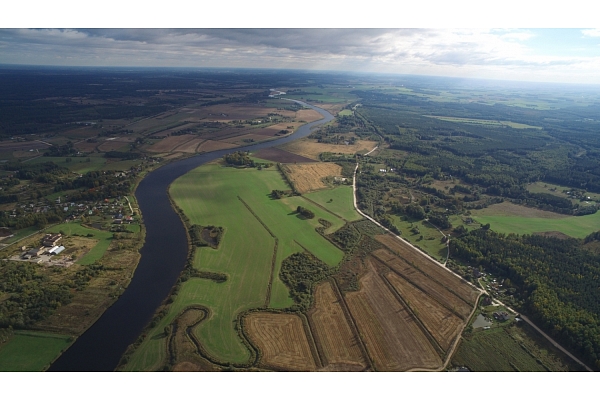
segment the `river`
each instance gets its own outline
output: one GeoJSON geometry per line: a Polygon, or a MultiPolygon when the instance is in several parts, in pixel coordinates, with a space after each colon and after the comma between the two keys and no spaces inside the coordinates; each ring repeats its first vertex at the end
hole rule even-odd
{"type": "Polygon", "coordinates": [[[296,102],[320,112],[325,118],[304,125],[291,135],[277,140],[246,146],[240,148],[215,151],[167,164],[148,174],[140,183],[135,193],[146,229],[146,239],[141,251],[141,258],[130,284],[116,302],[52,364],[48,371],[114,371],[127,347],[137,339],[160,305],[165,300],[184,267],[187,256],[188,246],[184,225],[172,207],[167,193],[169,185],[180,176],[205,163],[221,157],[233,151],[251,151],[283,144],[309,135],[312,128],[332,120],[334,116],[322,109],[302,102],[296,102]]]}

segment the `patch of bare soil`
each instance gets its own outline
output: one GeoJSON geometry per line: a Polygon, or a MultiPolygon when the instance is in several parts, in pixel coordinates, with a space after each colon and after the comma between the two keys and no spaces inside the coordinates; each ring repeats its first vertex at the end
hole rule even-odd
{"type": "Polygon", "coordinates": [[[318,161],[308,158],[277,148],[271,147],[273,148],[268,148],[262,149],[255,153],[254,152],[254,156],[260,158],[276,162],[285,163],[305,163],[316,162],[318,161]]]}

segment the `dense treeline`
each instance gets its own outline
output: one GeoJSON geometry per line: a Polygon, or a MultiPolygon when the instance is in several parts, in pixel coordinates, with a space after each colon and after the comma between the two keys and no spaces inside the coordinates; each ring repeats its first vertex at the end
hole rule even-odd
{"type": "Polygon", "coordinates": [[[68,304],[73,296],[67,285],[62,285],[51,282],[48,278],[37,273],[37,265],[30,263],[19,263],[2,261],[0,265],[2,280],[0,284],[0,291],[7,294],[8,298],[0,302],[0,328],[12,327],[18,329],[28,328],[35,323],[48,317],[57,308],[63,304],[68,304]]]}
{"type": "Polygon", "coordinates": [[[309,209],[306,208],[301,206],[298,206],[296,212],[305,218],[309,219],[313,219],[315,216],[314,212],[309,209]]]}
{"type": "Polygon", "coordinates": [[[505,284],[523,304],[523,309],[537,322],[560,342],[572,349],[587,362],[600,370],[600,302],[598,302],[598,292],[600,288],[600,257],[581,248],[582,242],[575,239],[562,240],[555,238],[533,235],[498,234],[488,229],[475,230],[449,242],[452,256],[474,266],[482,267],[506,279],[505,284]]]}
{"type": "Polygon", "coordinates": [[[280,272],[280,279],[286,284],[290,291],[290,295],[296,304],[291,309],[305,311],[309,309],[312,301],[312,293],[314,285],[325,278],[331,272],[326,264],[310,254],[304,253],[296,253],[283,260],[280,272]]]}
{"type": "Polygon", "coordinates": [[[227,154],[223,157],[226,163],[233,165],[242,166],[249,166],[254,167],[254,162],[249,156],[247,152],[238,151],[233,153],[227,154]]]}

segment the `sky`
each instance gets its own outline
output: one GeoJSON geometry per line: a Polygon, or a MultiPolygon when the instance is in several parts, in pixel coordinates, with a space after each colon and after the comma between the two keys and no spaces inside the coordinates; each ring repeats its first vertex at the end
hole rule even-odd
{"type": "MultiPolygon", "coordinates": [[[[452,14],[446,15],[442,4],[438,13],[424,13],[429,5],[407,10],[401,7],[385,12],[378,8],[378,0],[367,2],[376,13],[363,12],[344,14],[343,7],[322,7],[311,1],[298,3],[280,2],[266,4],[265,8],[256,7],[244,18],[240,18],[244,11],[232,14],[226,13],[228,1],[216,3],[207,9],[181,10],[175,0],[176,18],[172,19],[165,2],[149,19],[131,17],[139,12],[134,8],[109,8],[108,14],[94,8],[86,14],[79,13],[74,23],[72,15],[54,12],[53,18],[27,19],[15,22],[9,16],[0,18],[0,64],[80,66],[171,67],[282,68],[411,74],[525,81],[600,84],[600,30],[588,27],[573,28],[573,21],[582,23],[586,18],[567,19],[559,8],[548,20],[525,19],[534,28],[518,28],[523,16],[538,14],[535,7],[520,7],[518,12],[510,6],[525,3],[504,0],[502,9],[490,8],[471,14],[461,9],[447,10],[452,14]],[[298,16],[316,16],[317,24],[299,27],[298,16]],[[308,4],[302,11],[281,13],[282,5],[293,8],[308,4]],[[479,16],[490,14],[507,15],[505,19],[486,19],[479,16]],[[187,28],[168,29],[181,23],[187,28]],[[395,26],[394,28],[376,28],[376,26],[395,26]],[[209,28],[196,29],[189,26],[201,26],[209,28]],[[445,25],[450,22],[461,28],[445,25]],[[78,16],[92,14],[94,18],[78,16]]],[[[577,9],[575,0],[572,7],[581,15],[592,16],[594,12],[577,9]]],[[[457,5],[471,2],[460,0],[457,5]]]]}

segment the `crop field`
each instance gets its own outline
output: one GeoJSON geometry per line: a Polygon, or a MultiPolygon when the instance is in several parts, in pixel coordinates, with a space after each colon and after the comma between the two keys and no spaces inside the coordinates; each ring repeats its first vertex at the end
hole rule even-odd
{"type": "Polygon", "coordinates": [[[481,224],[490,224],[492,230],[501,233],[507,233],[530,234],[541,232],[551,232],[556,231],[575,238],[583,238],[591,233],[597,231],[600,224],[600,213],[581,216],[566,216],[548,212],[544,212],[550,214],[554,214],[555,218],[539,217],[527,217],[521,216],[506,209],[495,208],[493,205],[487,209],[474,211],[472,216],[474,220],[481,224]]]}
{"type": "Polygon", "coordinates": [[[316,162],[316,161],[275,147],[271,147],[269,148],[262,149],[253,154],[254,156],[262,158],[268,160],[281,163],[295,163],[299,162],[301,163],[316,162]]]}
{"type": "Polygon", "coordinates": [[[466,319],[472,310],[472,306],[468,304],[454,294],[446,287],[428,277],[401,258],[395,256],[384,249],[380,249],[372,253],[378,260],[408,281],[429,295],[441,304],[454,311],[464,319],[466,319]]]}
{"type": "MultiPolygon", "coordinates": [[[[210,356],[224,362],[245,363],[250,355],[238,336],[233,326],[238,314],[246,309],[260,307],[271,304],[284,307],[291,305],[288,290],[278,277],[281,261],[295,252],[302,251],[302,245],[332,267],[341,261],[343,253],[313,229],[320,225],[317,218],[309,220],[299,218],[295,211],[298,205],[311,207],[310,203],[300,197],[295,197],[273,200],[269,196],[273,189],[289,190],[279,171],[274,168],[260,170],[230,168],[215,164],[208,164],[194,170],[175,181],[171,187],[171,195],[193,224],[221,226],[225,228],[225,234],[218,249],[204,247],[197,250],[194,264],[197,269],[225,273],[229,277],[225,283],[217,283],[203,279],[193,278],[185,282],[166,316],[133,355],[127,368],[146,370],[157,368],[164,358],[165,340],[159,334],[185,307],[194,304],[208,307],[212,314],[195,328],[194,332],[210,356]],[[265,226],[274,234],[279,242],[275,253],[275,240],[265,226]],[[271,275],[272,277],[270,303],[267,297],[271,275]]],[[[345,222],[316,207],[312,207],[317,217],[326,218],[340,227],[345,222]]]]}
{"type": "Polygon", "coordinates": [[[106,160],[101,157],[70,157],[71,161],[67,162],[67,157],[49,157],[43,156],[34,159],[28,160],[27,163],[36,164],[48,162],[52,162],[62,167],[69,168],[72,172],[83,173],[96,170],[100,168],[105,164],[106,160]]]}
{"type": "Polygon", "coordinates": [[[324,282],[316,287],[314,300],[314,306],[309,313],[313,335],[322,352],[324,367],[336,370],[359,371],[365,369],[368,365],[359,346],[359,340],[351,328],[338,299],[330,282],[324,282]]]}
{"type": "Polygon", "coordinates": [[[320,205],[335,214],[340,216],[348,221],[356,221],[364,218],[355,210],[353,202],[353,188],[349,185],[341,185],[332,189],[323,190],[303,195],[310,200],[320,205]]]}
{"type": "Polygon", "coordinates": [[[447,351],[461,330],[464,324],[462,320],[427,294],[411,284],[399,275],[392,273],[385,274],[385,276],[398,293],[405,301],[421,321],[443,350],[447,351]]]}
{"type": "Polygon", "coordinates": [[[452,361],[456,365],[466,366],[472,371],[497,371],[495,372],[532,371],[544,372],[548,370],[533,357],[516,341],[502,328],[479,331],[468,339],[463,339],[452,361]]]}
{"type": "Polygon", "coordinates": [[[441,116],[427,116],[429,117],[445,121],[462,123],[480,125],[499,127],[507,126],[516,129],[542,129],[542,127],[523,124],[510,121],[503,121],[491,120],[477,119],[465,118],[441,116]]]}
{"type": "Polygon", "coordinates": [[[102,152],[115,151],[124,151],[129,149],[130,147],[130,142],[128,141],[122,141],[117,138],[118,139],[112,140],[107,140],[97,146],[97,149],[102,152]]]}
{"type": "Polygon", "coordinates": [[[368,271],[360,280],[360,291],[346,294],[346,300],[351,313],[355,320],[359,331],[376,369],[380,371],[404,371],[414,368],[436,368],[441,366],[442,362],[436,351],[407,309],[398,301],[382,279],[377,273],[371,263],[367,261],[368,271]]]}
{"type": "Polygon", "coordinates": [[[195,153],[197,148],[199,144],[205,141],[205,139],[197,138],[189,141],[173,149],[175,150],[172,150],[176,152],[191,153],[195,153]]]}
{"type": "Polygon", "coordinates": [[[343,110],[338,113],[338,116],[349,116],[353,115],[353,111],[349,110],[343,110]]]}
{"type": "Polygon", "coordinates": [[[163,139],[159,142],[149,147],[147,150],[151,152],[159,153],[166,152],[170,152],[177,147],[182,145],[187,142],[198,137],[194,135],[185,134],[187,135],[171,136],[167,137],[163,139]]]}
{"type": "Polygon", "coordinates": [[[68,347],[71,341],[69,336],[38,332],[22,332],[16,331],[14,335],[4,344],[0,346],[0,372],[35,372],[44,370],[60,355],[62,351],[68,347]]]}
{"type": "Polygon", "coordinates": [[[342,166],[332,163],[310,163],[308,164],[292,164],[282,165],[282,169],[290,180],[297,191],[302,194],[326,188],[329,186],[324,181],[325,178],[332,178],[341,175],[342,166]]]}
{"type": "Polygon", "coordinates": [[[469,304],[474,305],[479,293],[462,279],[456,276],[435,263],[424,255],[412,249],[405,243],[389,235],[379,235],[375,238],[401,257],[411,263],[430,278],[438,282],[443,286],[452,290],[456,295],[469,304]]]}
{"type": "Polygon", "coordinates": [[[354,145],[332,144],[319,143],[313,139],[301,139],[279,146],[283,149],[296,154],[309,158],[319,160],[319,154],[326,152],[348,154],[362,153],[363,154],[373,149],[377,144],[377,142],[364,140],[357,140],[354,145]]]}
{"type": "Polygon", "coordinates": [[[197,147],[197,152],[209,152],[217,150],[233,148],[238,146],[234,144],[223,142],[212,140],[206,140],[197,147]]]}
{"type": "Polygon", "coordinates": [[[302,109],[297,111],[296,115],[296,119],[301,120],[299,121],[311,122],[323,119],[323,116],[318,112],[312,109],[302,109]]]}
{"type": "Polygon", "coordinates": [[[250,340],[258,346],[262,353],[261,364],[265,366],[286,371],[315,371],[318,367],[314,359],[313,354],[300,317],[292,314],[283,314],[263,312],[249,314],[244,321],[250,340]]]}

